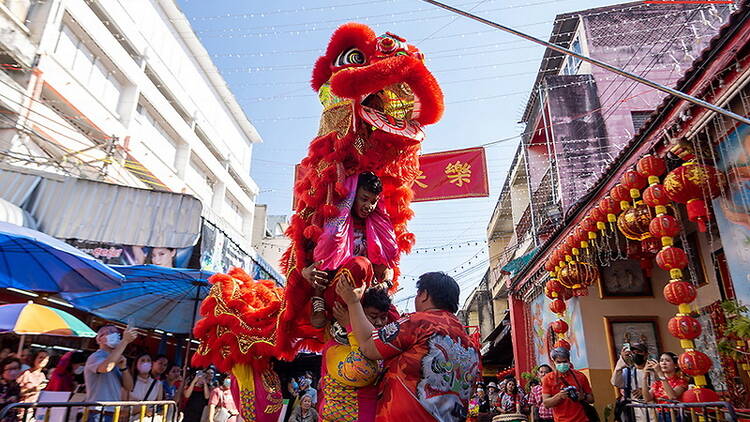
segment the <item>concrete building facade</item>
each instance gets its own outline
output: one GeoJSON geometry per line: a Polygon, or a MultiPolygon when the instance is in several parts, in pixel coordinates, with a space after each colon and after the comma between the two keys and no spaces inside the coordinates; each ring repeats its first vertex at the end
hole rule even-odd
{"type": "Polygon", "coordinates": [[[6,164],[123,185],[192,194],[203,203],[203,217],[228,230],[235,242],[250,250],[257,186],[250,175],[252,147],[262,139],[242,110],[174,0],[0,0],[0,53],[3,65],[0,71],[0,160],[6,164]]]}
{"type": "MultiPolygon", "coordinates": [[[[664,97],[662,93],[548,49],[544,54],[537,77],[522,118],[525,128],[487,229],[490,264],[486,284],[492,304],[494,326],[483,329],[481,335],[487,346],[501,330],[503,311],[507,309],[514,328],[512,344],[528,344],[528,338],[516,338],[516,332],[534,331],[534,316],[530,304],[543,293],[539,285],[521,295],[508,295],[521,280],[517,277],[573,209],[588,195],[591,188],[664,97]],[[520,331],[516,326],[528,327],[520,331]]],[[[666,85],[673,85],[716,34],[733,9],[733,5],[650,5],[634,2],[558,15],[555,21],[550,41],[666,85]]],[[[513,361],[535,361],[532,350],[515,349],[513,361]]],[[[478,312],[482,304],[472,296],[465,306],[465,313],[478,312]]],[[[517,368],[518,374],[532,368],[517,368]]],[[[496,356],[483,354],[485,361],[496,356]]]]}

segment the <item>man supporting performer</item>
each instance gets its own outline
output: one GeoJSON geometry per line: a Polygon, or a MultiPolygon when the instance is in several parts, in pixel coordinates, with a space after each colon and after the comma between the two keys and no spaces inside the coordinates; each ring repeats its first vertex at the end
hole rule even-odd
{"type": "Polygon", "coordinates": [[[467,415],[468,403],[473,386],[479,374],[479,351],[455,315],[458,305],[460,288],[453,278],[440,272],[422,274],[417,282],[417,294],[415,298],[415,313],[406,316],[379,329],[370,323],[360,301],[365,287],[354,287],[347,279],[337,283],[336,290],[348,306],[352,330],[365,357],[374,360],[384,360],[385,374],[380,384],[375,420],[379,422],[396,421],[430,422],[435,421],[464,421],[467,415]]]}

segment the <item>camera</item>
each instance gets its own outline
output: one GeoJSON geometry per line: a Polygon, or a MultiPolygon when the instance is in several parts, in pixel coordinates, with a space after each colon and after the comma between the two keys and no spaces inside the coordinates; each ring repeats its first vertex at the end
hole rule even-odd
{"type": "Polygon", "coordinates": [[[567,392],[569,398],[573,401],[579,401],[579,395],[576,387],[574,386],[567,386],[562,389],[567,392]]]}

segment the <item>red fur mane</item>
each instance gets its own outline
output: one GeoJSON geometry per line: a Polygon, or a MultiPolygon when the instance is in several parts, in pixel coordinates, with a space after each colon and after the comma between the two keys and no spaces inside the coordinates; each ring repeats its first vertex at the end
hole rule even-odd
{"type": "MultiPolygon", "coordinates": [[[[371,170],[380,177],[384,186],[382,200],[394,226],[400,252],[410,252],[415,240],[414,235],[407,230],[407,223],[414,214],[410,207],[413,194],[411,187],[419,173],[418,156],[421,146],[421,138],[404,136],[399,132],[380,130],[362,119],[362,102],[368,95],[377,93],[393,85],[408,85],[416,99],[411,118],[405,117],[417,127],[439,121],[443,111],[443,98],[438,83],[424,65],[423,57],[415,47],[407,44],[399,37],[392,35],[377,37],[369,27],[355,23],[347,23],[334,32],[324,55],[316,61],[312,74],[311,85],[316,92],[329,83],[331,93],[342,100],[335,112],[344,113],[350,110],[348,128],[345,122],[330,130],[323,130],[310,144],[307,157],[300,162],[305,175],[294,187],[298,202],[287,233],[292,243],[282,259],[282,266],[287,275],[287,285],[285,289],[285,304],[278,333],[278,343],[287,358],[293,356],[298,348],[318,349],[322,344],[323,333],[309,324],[311,287],[299,271],[312,263],[312,253],[325,220],[335,215],[337,202],[348,193],[343,190],[343,181],[348,176],[371,170]],[[357,48],[365,57],[364,63],[344,64],[337,63],[340,53],[357,48]],[[395,39],[399,50],[391,52],[385,50],[377,43],[385,37],[395,39]]],[[[396,288],[399,269],[395,268],[394,290],[396,288]]]]}

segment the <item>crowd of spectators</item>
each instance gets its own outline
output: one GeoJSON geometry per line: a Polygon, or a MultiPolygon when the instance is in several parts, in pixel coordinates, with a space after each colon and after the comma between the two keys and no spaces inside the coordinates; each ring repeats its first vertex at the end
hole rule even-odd
{"type": "MultiPolygon", "coordinates": [[[[238,408],[230,392],[231,380],[229,376],[217,373],[213,368],[193,370],[188,371],[187,382],[183,382],[183,368],[162,355],[153,356],[144,352],[138,354],[132,359],[127,359],[123,354],[129,344],[135,340],[138,334],[135,329],[127,329],[121,332],[117,327],[110,325],[100,328],[95,339],[99,349],[87,356],[83,351],[70,351],[57,356],[49,349],[35,348],[25,348],[19,353],[13,353],[9,347],[0,348],[0,409],[10,404],[22,402],[33,403],[39,401],[44,392],[67,392],[69,398],[77,397],[76,402],[167,400],[177,402],[178,420],[200,422],[236,422],[238,418],[238,408]]],[[[92,409],[89,420],[97,422],[113,422],[114,408],[92,409]]],[[[119,422],[140,420],[140,408],[122,408],[119,422]]],[[[148,420],[161,421],[161,408],[147,407],[146,414],[148,420]]],[[[1,422],[20,422],[20,416],[16,413],[9,413],[1,422]]]]}
{"type": "MultiPolygon", "coordinates": [[[[546,364],[538,365],[533,374],[529,374],[524,390],[513,376],[509,376],[499,382],[477,383],[469,410],[469,420],[478,422],[491,421],[494,416],[504,414],[522,415],[536,422],[581,422],[597,420],[593,413],[594,397],[587,376],[571,367],[569,350],[559,347],[551,352],[553,367],[546,364]]],[[[646,344],[635,343],[622,349],[610,381],[618,389],[619,395],[614,407],[614,420],[621,422],[672,422],[668,412],[648,411],[643,408],[626,406],[633,403],[648,403],[667,404],[679,402],[682,394],[689,388],[688,379],[680,372],[677,355],[670,352],[663,352],[658,359],[649,359],[649,350],[646,344]]]]}

